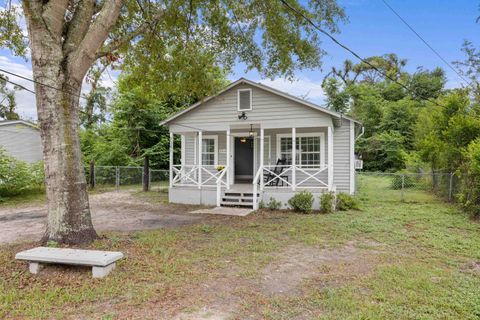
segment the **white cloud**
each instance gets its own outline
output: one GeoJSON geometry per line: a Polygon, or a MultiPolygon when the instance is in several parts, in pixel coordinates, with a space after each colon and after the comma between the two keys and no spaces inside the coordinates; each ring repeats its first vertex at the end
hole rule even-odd
{"type": "Polygon", "coordinates": [[[281,78],[270,80],[269,79],[257,81],[263,84],[274,88],[287,93],[293,95],[320,105],[324,103],[325,99],[325,94],[321,86],[321,82],[316,82],[306,77],[302,77],[297,80],[291,81],[281,78]]]}
{"type": "MultiPolygon", "coordinates": [[[[35,120],[37,117],[35,95],[25,90],[18,90],[16,94],[17,111],[22,118],[35,120]]],[[[32,71],[28,65],[24,63],[15,62],[14,60],[4,56],[0,56],[0,68],[27,78],[32,79],[32,71]]],[[[33,83],[27,80],[23,79],[7,74],[6,75],[11,81],[33,91],[34,90],[33,83]]]]}

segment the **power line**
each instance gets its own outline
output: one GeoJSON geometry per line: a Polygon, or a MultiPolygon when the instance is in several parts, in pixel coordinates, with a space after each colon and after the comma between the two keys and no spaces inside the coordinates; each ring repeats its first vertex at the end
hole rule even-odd
{"type": "MultiPolygon", "coordinates": [[[[320,32],[325,35],[329,38],[335,43],[347,51],[355,57],[372,68],[372,69],[376,71],[384,77],[396,83],[405,89],[411,92],[410,88],[404,84],[391,77],[387,74],[382,71],[351,49],[345,45],[341,43],[335,38],[316,24],[302,13],[297,10],[284,0],[280,0],[282,4],[305,20],[316,29],[320,32]]],[[[431,99],[427,97],[421,97],[424,99],[438,106],[443,107],[444,106],[431,99]]]]}
{"type": "Polygon", "coordinates": [[[6,78],[1,77],[1,79],[20,88],[34,94],[36,93],[34,91],[23,86],[10,80],[6,78]]]}
{"type": "Polygon", "coordinates": [[[464,81],[471,87],[472,83],[466,79],[445,59],[441,56],[439,52],[434,49],[413,27],[389,4],[386,0],[382,0],[383,3],[402,21],[420,40],[440,59],[453,71],[464,81]]]}
{"type": "MultiPolygon", "coordinates": [[[[87,98],[81,95],[71,92],[65,91],[61,88],[57,88],[48,84],[43,83],[15,73],[5,70],[0,68],[0,72],[3,72],[10,75],[20,78],[33,83],[41,85],[60,92],[69,94],[73,96],[87,100],[87,98]]],[[[20,87],[35,94],[35,92],[26,88],[22,86],[18,86],[20,87]]]]}

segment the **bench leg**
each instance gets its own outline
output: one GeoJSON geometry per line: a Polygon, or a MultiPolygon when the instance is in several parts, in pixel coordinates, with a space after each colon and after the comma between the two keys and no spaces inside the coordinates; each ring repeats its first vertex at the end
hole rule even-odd
{"type": "Polygon", "coordinates": [[[115,267],[115,263],[113,263],[104,267],[97,266],[93,266],[92,269],[92,277],[95,278],[102,278],[108,275],[115,267]]]}
{"type": "Polygon", "coordinates": [[[30,273],[34,274],[38,274],[40,271],[42,267],[42,265],[40,263],[36,262],[29,262],[29,269],[30,273]]]}

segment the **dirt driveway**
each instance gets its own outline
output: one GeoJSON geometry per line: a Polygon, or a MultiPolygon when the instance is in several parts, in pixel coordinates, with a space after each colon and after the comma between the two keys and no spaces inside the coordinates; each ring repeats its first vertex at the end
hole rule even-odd
{"type": "MultiPolygon", "coordinates": [[[[152,229],[164,227],[175,227],[193,224],[206,220],[208,216],[189,214],[187,213],[199,207],[197,206],[179,205],[163,203],[153,203],[133,195],[137,191],[127,190],[122,190],[90,195],[90,201],[93,223],[97,231],[123,231],[127,232],[139,230],[152,229]]],[[[39,204],[34,206],[21,206],[0,208],[0,244],[12,243],[21,241],[40,240],[45,229],[46,217],[46,205],[39,204]]],[[[165,194],[158,193],[154,195],[165,198],[165,194]]]]}

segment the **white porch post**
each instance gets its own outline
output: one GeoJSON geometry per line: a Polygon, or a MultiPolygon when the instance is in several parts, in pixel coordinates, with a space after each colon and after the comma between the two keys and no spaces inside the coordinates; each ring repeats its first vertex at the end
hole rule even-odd
{"type": "Polygon", "coordinates": [[[294,126],[292,129],[292,158],[291,162],[292,166],[292,190],[295,191],[296,189],[296,129],[294,126]]]}
{"type": "Polygon", "coordinates": [[[173,141],[174,141],[173,137],[173,133],[174,132],[170,131],[169,152],[169,183],[170,189],[173,185],[173,141]]]}
{"type": "Polygon", "coordinates": [[[226,171],[227,169],[226,176],[227,185],[226,188],[229,189],[230,189],[230,171],[231,173],[230,166],[230,156],[231,158],[230,151],[230,144],[231,140],[230,133],[230,129],[229,127],[226,131],[226,171]]]}
{"type": "Polygon", "coordinates": [[[264,130],[262,126],[260,129],[260,163],[259,167],[261,171],[260,172],[260,190],[263,191],[264,185],[264,179],[263,175],[264,169],[263,171],[264,161],[264,130]]]}
{"type": "Polygon", "coordinates": [[[198,131],[198,189],[201,189],[202,179],[202,131],[198,131]]]}
{"type": "Polygon", "coordinates": [[[333,128],[329,125],[327,129],[328,150],[328,190],[331,191],[333,190],[333,128]]]}

